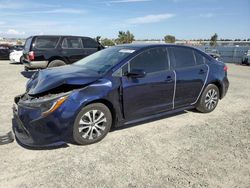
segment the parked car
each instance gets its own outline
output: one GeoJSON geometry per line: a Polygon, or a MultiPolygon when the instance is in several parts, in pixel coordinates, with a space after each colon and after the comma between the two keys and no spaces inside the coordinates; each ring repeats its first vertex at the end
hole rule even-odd
{"type": "Polygon", "coordinates": [[[14,51],[10,53],[9,57],[10,63],[22,63],[23,61],[23,51],[22,50],[16,51],[14,49],[14,51]]]}
{"type": "Polygon", "coordinates": [[[244,55],[242,58],[242,64],[250,65],[250,50],[248,50],[244,55]]]}
{"type": "Polygon", "coordinates": [[[226,95],[229,85],[227,74],[227,67],[224,63],[217,61],[202,51],[189,47],[166,44],[148,45],[134,45],[124,45],[111,47],[100,51],[85,58],[71,65],[41,70],[34,74],[27,84],[26,93],[16,97],[13,110],[15,119],[13,126],[16,137],[22,144],[32,146],[47,146],[69,142],[74,142],[80,144],[91,144],[102,140],[107,134],[112,126],[116,127],[149,119],[176,112],[195,108],[199,111],[205,113],[212,112],[216,107],[220,99],[226,95]]]}
{"type": "Polygon", "coordinates": [[[10,50],[11,46],[7,44],[0,44],[0,60],[8,60],[9,58],[10,50]]]}
{"type": "Polygon", "coordinates": [[[24,63],[25,69],[41,69],[49,67],[55,67],[73,63],[91,54],[103,49],[102,45],[93,39],[88,37],[72,36],[44,36],[32,36],[26,39],[23,55],[24,53],[24,63]]]}
{"type": "Polygon", "coordinates": [[[24,47],[23,45],[15,45],[10,47],[10,52],[17,51],[23,51],[24,47]]]}

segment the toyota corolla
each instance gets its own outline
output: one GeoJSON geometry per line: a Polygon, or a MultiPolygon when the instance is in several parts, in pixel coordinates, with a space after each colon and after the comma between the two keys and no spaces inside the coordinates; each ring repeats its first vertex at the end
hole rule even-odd
{"type": "Polygon", "coordinates": [[[14,120],[13,127],[16,137],[22,144],[30,146],[48,146],[71,142],[83,145],[95,143],[103,139],[110,130],[111,127],[116,127],[145,120],[167,114],[194,108],[203,113],[212,112],[216,107],[218,103],[226,94],[229,84],[227,77],[227,66],[223,63],[216,60],[200,50],[191,47],[174,45],[140,45],[122,45],[109,48],[93,54],[71,65],[46,69],[38,72],[34,74],[27,84],[25,93],[16,97],[13,110],[14,114],[14,120]]]}

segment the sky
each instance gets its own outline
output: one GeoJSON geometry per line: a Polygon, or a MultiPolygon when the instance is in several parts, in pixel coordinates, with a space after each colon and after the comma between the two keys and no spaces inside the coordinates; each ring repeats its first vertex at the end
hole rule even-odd
{"type": "Polygon", "coordinates": [[[173,35],[178,39],[208,39],[216,32],[220,38],[236,39],[237,38],[243,39],[250,38],[250,0],[0,0],[0,37],[10,37],[25,38],[32,35],[45,34],[51,34],[55,35],[59,34],[87,36],[93,37],[100,36],[103,38],[117,38],[118,31],[130,31],[135,35],[135,39],[161,39],[168,34],[173,35]]]}

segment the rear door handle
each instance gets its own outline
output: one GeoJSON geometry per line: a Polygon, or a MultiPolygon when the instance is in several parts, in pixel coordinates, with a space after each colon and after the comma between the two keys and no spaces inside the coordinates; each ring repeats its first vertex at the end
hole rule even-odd
{"type": "Polygon", "coordinates": [[[169,82],[173,82],[173,80],[171,76],[167,76],[166,80],[165,81],[169,83],[169,82]]]}

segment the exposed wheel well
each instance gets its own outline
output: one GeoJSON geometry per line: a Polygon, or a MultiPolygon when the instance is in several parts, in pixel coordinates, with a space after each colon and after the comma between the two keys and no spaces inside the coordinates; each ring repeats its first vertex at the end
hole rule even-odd
{"type": "Polygon", "coordinates": [[[99,100],[95,100],[90,102],[86,104],[86,106],[90,104],[97,103],[101,103],[108,107],[108,108],[110,111],[112,115],[112,126],[110,127],[114,127],[114,126],[116,122],[116,112],[113,105],[110,101],[103,99],[97,99],[99,100]]]}
{"type": "Polygon", "coordinates": [[[217,86],[219,90],[220,98],[221,99],[223,91],[223,89],[221,83],[219,81],[215,81],[210,84],[213,84],[217,86]]]}
{"type": "Polygon", "coordinates": [[[48,64],[53,61],[55,60],[59,60],[64,61],[67,65],[68,63],[68,62],[65,58],[58,56],[54,56],[52,57],[48,60],[48,64]]]}

